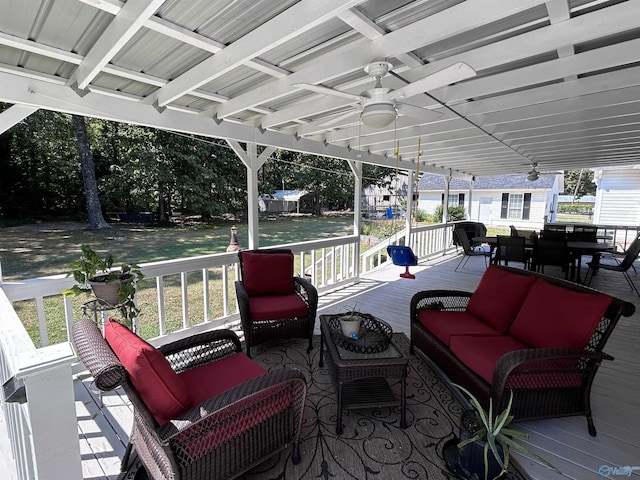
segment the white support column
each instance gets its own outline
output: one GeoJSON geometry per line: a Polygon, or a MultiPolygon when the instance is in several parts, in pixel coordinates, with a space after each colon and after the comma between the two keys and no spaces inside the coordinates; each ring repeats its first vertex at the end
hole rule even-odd
{"type": "Polygon", "coordinates": [[[407,195],[407,201],[406,216],[405,227],[406,231],[405,242],[405,246],[411,247],[412,233],[412,219],[414,198],[414,173],[411,169],[411,171],[407,171],[408,184],[407,195]]]}
{"type": "Polygon", "coordinates": [[[442,223],[448,223],[448,201],[449,191],[451,179],[451,174],[444,176],[444,187],[443,210],[443,214],[442,223]]]}
{"type": "Polygon", "coordinates": [[[227,142],[245,165],[247,169],[247,198],[248,236],[248,249],[257,249],[259,246],[259,220],[258,185],[258,171],[275,150],[275,147],[266,147],[258,157],[256,143],[247,143],[247,148],[245,151],[238,142],[233,140],[227,140],[227,142]]]}
{"type": "MultiPolygon", "coordinates": [[[[353,223],[354,235],[360,236],[362,213],[361,215],[362,195],[362,174],[363,166],[362,162],[347,160],[348,163],[354,175],[354,214],[353,223]]],[[[353,260],[354,276],[356,280],[359,280],[360,264],[360,243],[359,241],[354,245],[353,260]]]]}
{"type": "Polygon", "coordinates": [[[471,221],[473,220],[472,216],[473,194],[473,190],[475,178],[474,176],[469,182],[468,206],[467,211],[467,219],[471,221]]]}
{"type": "Polygon", "coordinates": [[[27,399],[26,405],[30,425],[35,475],[38,480],[83,479],[77,427],[77,421],[71,364],[77,360],[74,352],[69,343],[61,343],[22,354],[18,358],[19,373],[15,376],[24,382],[27,399]]]}

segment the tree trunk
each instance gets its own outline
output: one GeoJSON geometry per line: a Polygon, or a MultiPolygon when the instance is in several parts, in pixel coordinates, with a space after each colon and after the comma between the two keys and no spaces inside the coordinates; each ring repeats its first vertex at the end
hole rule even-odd
{"type": "Polygon", "coordinates": [[[112,228],[104,219],[98,194],[97,184],[95,174],[95,166],[92,151],[89,142],[84,117],[75,115],[72,115],[73,122],[75,127],[80,161],[85,193],[89,223],[87,229],[91,231],[112,228]]]}

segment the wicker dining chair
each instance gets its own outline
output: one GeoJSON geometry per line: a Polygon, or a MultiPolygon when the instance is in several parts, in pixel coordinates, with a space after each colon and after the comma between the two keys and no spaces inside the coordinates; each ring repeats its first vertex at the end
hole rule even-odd
{"type": "Polygon", "coordinates": [[[270,340],[281,338],[303,338],[309,340],[307,352],[311,351],[318,300],[317,290],[307,279],[294,275],[294,256],[290,249],[265,249],[238,251],[241,273],[241,280],[235,282],[235,286],[242,327],[244,332],[247,356],[251,357],[251,347],[270,340]]]}
{"type": "Polygon", "coordinates": [[[73,341],[77,352],[94,379],[96,387],[103,392],[122,386],[134,408],[133,430],[122,462],[118,480],[129,478],[128,468],[134,448],[149,477],[155,480],[211,480],[235,478],[274,455],[293,445],[292,463],[300,463],[299,443],[306,392],[306,383],[300,372],[284,368],[268,372],[241,352],[241,343],[236,334],[229,330],[214,330],[175,341],[156,349],[118,322],[109,319],[105,326],[105,338],[95,322],[83,318],[72,327],[73,341]]]}

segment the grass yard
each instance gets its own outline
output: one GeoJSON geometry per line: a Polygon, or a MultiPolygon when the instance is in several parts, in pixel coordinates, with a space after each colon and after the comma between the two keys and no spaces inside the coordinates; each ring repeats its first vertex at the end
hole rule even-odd
{"type": "MultiPolygon", "coordinates": [[[[105,232],[87,232],[83,223],[71,222],[52,222],[0,228],[0,261],[4,282],[67,273],[69,262],[79,256],[81,244],[87,243],[100,254],[111,253],[116,263],[120,262],[141,263],[224,252],[229,244],[232,222],[220,222],[216,224],[185,224],[173,227],[159,227],[144,225],[116,224],[112,230],[105,232]]],[[[332,215],[320,217],[287,217],[260,220],[260,247],[353,234],[353,215],[332,215]]],[[[47,326],[38,325],[35,301],[16,302],[15,308],[36,345],[40,345],[41,330],[45,329],[50,343],[67,341],[67,333],[64,324],[64,306],[62,296],[45,298],[44,304],[47,326]]],[[[141,335],[148,339],[159,334],[155,279],[142,279],[138,289],[138,304],[142,311],[139,322],[141,335]]],[[[183,325],[181,280],[179,275],[164,277],[164,303],[168,332],[179,330],[183,325]]],[[[188,277],[188,322],[192,325],[200,323],[204,317],[204,304],[201,272],[189,272],[188,277]]],[[[210,269],[208,278],[210,297],[209,308],[211,319],[225,315],[220,300],[222,296],[222,269],[210,269]]],[[[82,314],[81,305],[93,297],[81,296],[73,299],[74,317],[79,318],[82,314]]],[[[247,225],[238,223],[238,240],[241,246],[247,248],[247,225]]],[[[368,221],[372,235],[378,229],[389,230],[388,220],[368,221]]],[[[232,282],[227,293],[235,310],[235,292],[232,282]]],[[[363,244],[363,250],[372,246],[363,244]]]]}

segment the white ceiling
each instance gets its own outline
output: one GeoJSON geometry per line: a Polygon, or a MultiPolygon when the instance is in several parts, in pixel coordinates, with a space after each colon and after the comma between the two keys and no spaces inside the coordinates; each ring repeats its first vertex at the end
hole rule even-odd
{"type": "Polygon", "coordinates": [[[418,157],[421,170],[463,177],[526,172],[535,161],[541,171],[640,164],[640,0],[464,0],[127,0],[0,0],[0,101],[16,105],[0,114],[0,133],[40,107],[177,131],[392,166],[396,166],[395,145],[399,142],[399,167],[415,170],[418,157]],[[357,94],[373,87],[373,81],[362,69],[369,63],[384,60],[393,64],[392,73],[382,79],[383,86],[394,90],[462,60],[478,72],[475,77],[402,100],[427,110],[420,120],[402,115],[388,127],[375,130],[360,124],[357,114],[345,121],[345,112],[355,110],[353,99],[311,92],[298,86],[302,82],[357,94]]]}

